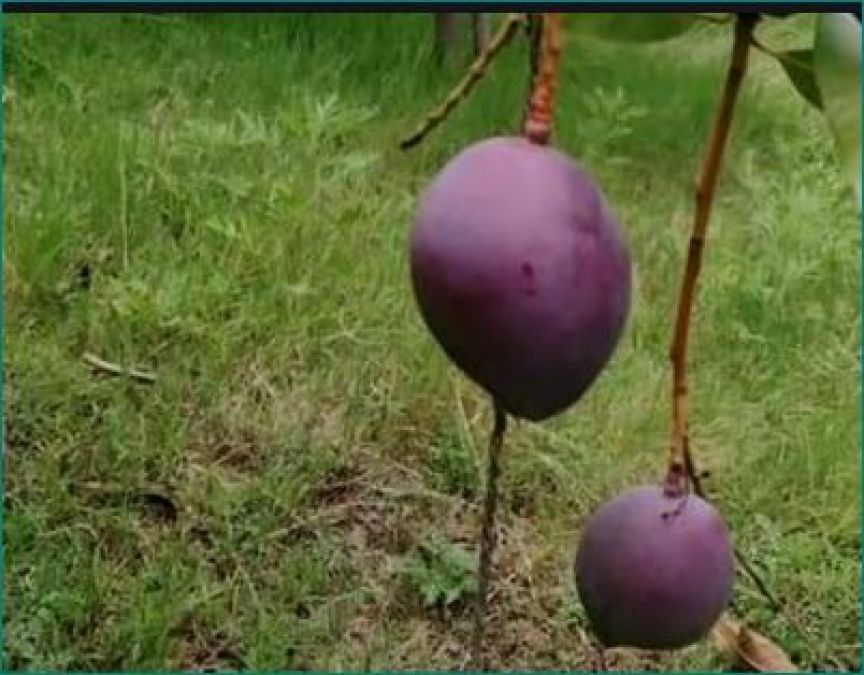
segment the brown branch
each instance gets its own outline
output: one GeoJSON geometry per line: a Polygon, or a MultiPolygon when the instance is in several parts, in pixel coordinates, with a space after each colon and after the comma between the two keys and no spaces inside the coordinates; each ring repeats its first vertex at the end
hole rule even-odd
{"type": "Polygon", "coordinates": [[[528,40],[528,68],[527,89],[520,129],[524,129],[528,119],[533,92],[539,69],[541,51],[542,25],[543,15],[539,13],[528,13],[526,16],[526,36],[528,40]]]}
{"type": "Polygon", "coordinates": [[[562,49],[562,14],[546,13],[542,17],[540,61],[524,129],[524,135],[534,143],[545,145],[551,134],[554,106],[554,97],[557,89],[560,66],[560,57],[562,49]]]}
{"type": "MultiPolygon", "coordinates": [[[[670,355],[673,367],[672,408],[673,421],[672,442],[669,470],[670,477],[679,476],[691,484],[695,495],[708,501],[689,446],[687,415],[688,392],[686,374],[686,359],[691,315],[695,292],[716,184],[740,86],[746,72],[749,50],[753,42],[753,30],[758,19],[757,15],[744,14],[737,17],[731,58],[719,108],[698,182],[695,196],[696,206],[685,271],[680,294],[673,343],[670,355]]],[[[782,611],[783,607],[739,549],[733,548],[736,560],[774,610],[779,613],[809,642],[809,634],[791,617],[782,611]]]]}
{"type": "Polygon", "coordinates": [[[129,368],[128,369],[113,363],[106,361],[95,355],[88,352],[83,355],[82,359],[95,370],[101,372],[119,376],[127,376],[138,381],[150,384],[155,383],[156,379],[155,375],[151,373],[129,368]]]}
{"type": "Polygon", "coordinates": [[[672,438],[669,463],[670,471],[682,475],[685,462],[684,454],[688,427],[688,392],[686,370],[689,331],[696,284],[702,261],[702,254],[713,200],[724,150],[733,118],[734,108],[747,66],[750,42],[758,15],[742,14],[736,20],[731,58],[718,110],[697,184],[695,198],[695,211],[685,270],[680,293],[670,357],[672,362],[672,438]]]}
{"type": "MultiPolygon", "coordinates": [[[[754,41],[753,32],[759,15],[741,14],[736,17],[732,54],[719,107],[696,188],[694,221],[690,238],[687,262],[680,292],[673,342],[670,353],[673,368],[672,389],[672,440],[667,481],[683,480],[691,485],[695,494],[708,501],[689,446],[688,423],[687,417],[688,391],[686,373],[686,361],[690,322],[697,278],[699,273],[712,204],[724,151],[733,117],[735,103],[746,71],[750,46],[761,47],[754,41]]],[[[784,612],[781,604],[737,547],[732,547],[736,560],[774,610],[782,615],[806,641],[810,642],[809,635],[796,620],[784,612]]]]}
{"type": "Polygon", "coordinates": [[[525,20],[524,15],[519,13],[512,13],[507,16],[490,42],[488,46],[472,64],[468,72],[448,95],[444,102],[431,112],[423,123],[410,135],[400,142],[400,149],[406,150],[420,143],[428,133],[444,121],[453,108],[468,95],[474,86],[485,74],[489,66],[495,57],[512,38],[518,28],[525,20]]]}
{"type": "Polygon", "coordinates": [[[486,661],[483,650],[483,642],[491,561],[497,542],[497,535],[495,521],[497,507],[498,489],[497,482],[501,472],[500,461],[506,429],[506,414],[498,401],[493,401],[494,409],[494,425],[490,436],[487,481],[480,544],[480,551],[478,567],[478,590],[475,606],[472,658],[476,669],[486,670],[486,661]]]}

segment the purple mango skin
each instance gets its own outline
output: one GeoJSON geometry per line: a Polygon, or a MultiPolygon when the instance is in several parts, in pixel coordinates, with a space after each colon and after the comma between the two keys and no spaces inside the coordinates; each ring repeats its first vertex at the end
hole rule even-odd
{"type": "Polygon", "coordinates": [[[600,190],[583,170],[564,153],[515,137],[498,137],[473,144],[450,161],[425,193],[411,240],[411,272],[414,291],[423,319],[449,358],[474,381],[495,397],[509,414],[536,422],[565,410],[585,393],[610,359],[621,336],[630,308],[631,280],[630,256],[623,235],[600,190]]]}
{"type": "Polygon", "coordinates": [[[717,510],[694,494],[687,495],[683,510],[664,519],[662,513],[675,511],[682,499],[667,497],[659,485],[630,489],[604,505],[591,517],[585,528],[576,557],[576,575],[579,594],[596,635],[607,647],[624,646],[658,650],[682,648],[705,636],[731,600],[734,577],[734,558],[728,530],[717,510]]]}

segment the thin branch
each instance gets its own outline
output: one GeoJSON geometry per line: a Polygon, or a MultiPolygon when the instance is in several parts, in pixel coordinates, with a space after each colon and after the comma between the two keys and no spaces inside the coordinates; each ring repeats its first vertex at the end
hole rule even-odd
{"type": "MultiPolygon", "coordinates": [[[[696,206],[686,265],[680,294],[672,347],[670,354],[673,368],[672,407],[673,426],[669,470],[670,481],[679,476],[691,485],[695,494],[703,499],[708,500],[690,450],[687,415],[688,393],[686,373],[686,361],[690,322],[695,292],[715,189],[741,83],[745,76],[750,46],[759,46],[752,36],[759,15],[743,14],[737,16],[732,53],[720,104],[697,185],[695,197],[696,206]]],[[[774,610],[779,613],[810,643],[809,634],[791,617],[782,611],[783,607],[756,571],[737,548],[733,548],[735,558],[774,610]]]]}
{"type": "Polygon", "coordinates": [[[520,123],[520,129],[524,129],[527,122],[530,109],[531,101],[539,69],[541,52],[542,24],[543,15],[539,13],[528,13],[526,16],[526,36],[528,40],[528,70],[527,89],[522,119],[520,123]]]}
{"type": "Polygon", "coordinates": [[[155,374],[130,368],[128,369],[113,363],[107,361],[89,352],[83,355],[83,360],[89,365],[97,371],[119,376],[127,376],[135,380],[146,383],[151,384],[155,383],[156,379],[155,374]]]}
{"type": "Polygon", "coordinates": [[[487,481],[481,535],[478,571],[478,592],[475,605],[472,657],[475,667],[479,670],[486,670],[486,661],[483,650],[483,642],[491,561],[497,542],[497,535],[495,523],[498,493],[498,481],[501,471],[500,462],[506,425],[506,414],[498,401],[494,401],[494,423],[490,438],[489,449],[487,481]]]}
{"type": "MultiPolygon", "coordinates": [[[[753,43],[753,30],[758,19],[755,15],[743,14],[737,18],[731,59],[716,120],[711,135],[695,194],[696,206],[685,272],[680,294],[671,357],[673,368],[673,433],[669,474],[682,474],[691,484],[696,495],[708,501],[689,446],[687,415],[688,392],[686,374],[686,358],[691,314],[711,208],[723,154],[731,125],[735,104],[746,69],[750,47],[753,43]]],[[[735,558],[776,612],[781,612],[782,606],[755,570],[736,547],[734,551],[735,558]]],[[[806,639],[807,635],[787,617],[806,639]]]]}
{"type": "Polygon", "coordinates": [[[485,74],[489,66],[495,57],[512,38],[520,25],[526,20],[522,13],[511,13],[505,19],[488,46],[472,64],[468,72],[448,95],[444,102],[431,112],[423,123],[409,136],[400,142],[400,149],[406,150],[420,143],[428,133],[444,121],[453,108],[468,95],[474,86],[485,74]]]}
{"type": "Polygon", "coordinates": [[[746,71],[751,37],[759,15],[743,14],[736,20],[731,58],[717,114],[696,188],[694,219],[689,243],[688,256],[680,292],[673,341],[670,353],[673,371],[672,384],[672,439],[670,453],[670,470],[683,475],[685,461],[684,454],[688,424],[687,418],[688,394],[686,367],[690,319],[694,302],[696,284],[701,266],[703,249],[713,200],[724,150],[728,136],[741,83],[746,71]]]}

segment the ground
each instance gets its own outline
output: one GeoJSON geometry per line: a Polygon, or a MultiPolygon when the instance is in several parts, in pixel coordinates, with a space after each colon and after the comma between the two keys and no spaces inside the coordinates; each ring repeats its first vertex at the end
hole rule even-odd
{"type": "MultiPolygon", "coordinates": [[[[424,15],[13,15],[4,17],[5,195],[5,668],[39,670],[459,668],[466,663],[476,534],[491,413],[488,399],[446,360],[423,326],[410,292],[406,242],[420,191],[448,158],[473,140],[517,130],[526,83],[525,40],[507,50],[469,100],[414,151],[401,152],[397,144],[447,92],[463,64],[436,69],[431,60],[431,19],[424,15]],[[95,372],[83,359],[85,353],[154,373],[154,384],[95,372]]],[[[736,587],[736,614],[781,645],[802,668],[856,669],[860,667],[860,229],[857,211],[838,170],[825,123],[789,87],[780,68],[756,53],[739,108],[713,217],[691,340],[692,448],[738,545],[785,606],[775,613],[743,573],[736,587]]],[[[660,480],[668,442],[671,320],[687,243],[694,178],[722,81],[730,31],[708,25],[682,38],[645,48],[568,39],[553,142],[580,160],[602,186],[628,235],[636,273],[633,312],[616,356],[583,401],[549,422],[513,424],[506,441],[500,525],[502,540],[490,601],[488,649],[493,666],[575,670],[597,664],[571,564],[581,526],[594,508],[629,485],[660,480]]],[[[673,654],[610,653],[607,665],[656,670],[728,669],[730,660],[707,641],[673,654]]],[[[759,28],[764,42],[781,47],[806,46],[808,16],[759,28]]]]}

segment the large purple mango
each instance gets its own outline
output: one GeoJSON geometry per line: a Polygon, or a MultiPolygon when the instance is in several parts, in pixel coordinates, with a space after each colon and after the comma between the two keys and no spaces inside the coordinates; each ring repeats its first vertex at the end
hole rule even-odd
{"type": "Polygon", "coordinates": [[[733,551],[727,527],[716,510],[696,495],[670,497],[660,485],[630,489],[603,505],[586,524],[578,550],[575,566],[578,591],[595,633],[607,647],[626,646],[648,649],[673,649],[686,646],[705,636],[731,600],[734,577],[733,551]]]}
{"type": "Polygon", "coordinates": [[[450,161],[425,193],[411,241],[411,269],[414,291],[425,322],[448,356],[470,377],[495,397],[509,414],[535,421],[554,416],[578,400],[589,388],[613,354],[629,313],[631,285],[630,257],[622,233],[599,188],[581,168],[563,153],[519,138],[499,137],[473,144],[450,161]]]}

